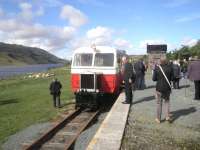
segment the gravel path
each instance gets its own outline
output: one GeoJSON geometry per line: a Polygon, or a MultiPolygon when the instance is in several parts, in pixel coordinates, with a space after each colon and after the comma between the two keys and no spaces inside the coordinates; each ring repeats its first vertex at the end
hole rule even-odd
{"type": "Polygon", "coordinates": [[[134,96],[134,101],[132,106],[130,112],[125,132],[121,149],[126,150],[130,149],[132,150],[136,149],[149,150],[176,150],[183,149],[187,150],[200,149],[200,101],[193,100],[194,91],[194,87],[193,83],[186,80],[181,80],[180,84],[181,88],[177,90],[173,90],[171,97],[171,105],[172,121],[171,123],[164,121],[165,117],[163,113],[162,116],[163,121],[159,124],[155,123],[156,109],[156,103],[154,95],[155,91],[155,83],[150,80],[146,81],[147,89],[140,91],[135,91],[134,96]]]}
{"type": "Polygon", "coordinates": [[[36,124],[29,127],[9,137],[7,141],[2,145],[2,149],[5,150],[21,150],[22,148],[22,143],[30,143],[30,141],[32,141],[40,136],[41,134],[42,133],[49,129],[52,125],[51,123],[43,123],[39,124],[36,124]]]}

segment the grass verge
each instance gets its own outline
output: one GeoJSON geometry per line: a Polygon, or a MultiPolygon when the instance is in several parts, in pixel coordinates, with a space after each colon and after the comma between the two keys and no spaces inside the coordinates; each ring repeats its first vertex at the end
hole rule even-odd
{"type": "MultiPolygon", "coordinates": [[[[43,78],[35,79],[24,79],[22,75],[20,76],[4,80],[1,80],[0,85],[0,146],[7,138],[9,136],[24,128],[36,123],[46,122],[56,117],[60,112],[64,111],[65,107],[61,109],[57,109],[53,107],[53,103],[51,95],[49,93],[49,86],[53,78],[53,77],[42,79],[43,78]]],[[[73,94],[70,87],[70,71],[63,67],[61,68],[53,69],[47,72],[54,73],[61,82],[63,86],[62,90],[61,99],[61,103],[64,105],[72,101],[73,97],[73,94]]]]}

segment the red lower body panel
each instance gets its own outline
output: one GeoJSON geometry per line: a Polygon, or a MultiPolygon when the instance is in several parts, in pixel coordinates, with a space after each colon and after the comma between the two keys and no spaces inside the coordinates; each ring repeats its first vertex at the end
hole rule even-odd
{"type": "MultiPolygon", "coordinates": [[[[122,79],[121,74],[101,74],[103,75],[98,75],[97,82],[98,82],[97,85],[98,85],[97,90],[98,88],[101,93],[108,93],[112,94],[113,93],[118,92],[118,90],[119,90],[122,79]]],[[[80,89],[80,74],[72,74],[71,77],[71,81],[72,91],[75,92],[79,89],[80,89]]]]}
{"type": "Polygon", "coordinates": [[[100,84],[99,88],[100,92],[107,93],[114,93],[118,91],[120,86],[120,76],[117,74],[113,75],[100,75],[99,79],[98,80],[99,86],[100,84]]]}
{"type": "Polygon", "coordinates": [[[73,92],[76,92],[79,88],[80,90],[80,74],[71,74],[71,87],[73,92]]]}

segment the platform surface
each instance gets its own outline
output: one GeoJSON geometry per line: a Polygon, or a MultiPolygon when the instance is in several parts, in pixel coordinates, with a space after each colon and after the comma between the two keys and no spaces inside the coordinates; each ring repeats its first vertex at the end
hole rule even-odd
{"type": "Polygon", "coordinates": [[[123,137],[123,134],[125,129],[126,123],[128,116],[130,105],[131,104],[123,104],[121,103],[125,100],[125,96],[124,92],[122,93],[121,93],[113,106],[103,122],[95,135],[89,144],[87,148],[87,150],[119,150],[121,145],[121,141],[123,137]]]}

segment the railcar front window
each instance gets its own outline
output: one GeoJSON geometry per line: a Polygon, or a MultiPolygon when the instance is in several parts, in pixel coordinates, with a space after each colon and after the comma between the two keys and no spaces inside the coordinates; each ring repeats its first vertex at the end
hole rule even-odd
{"type": "Polygon", "coordinates": [[[95,58],[94,65],[97,66],[107,66],[108,67],[113,66],[114,62],[114,54],[112,53],[96,53],[95,58]]]}
{"type": "Polygon", "coordinates": [[[73,66],[92,66],[92,56],[94,55],[90,54],[75,54],[73,66]]]}

